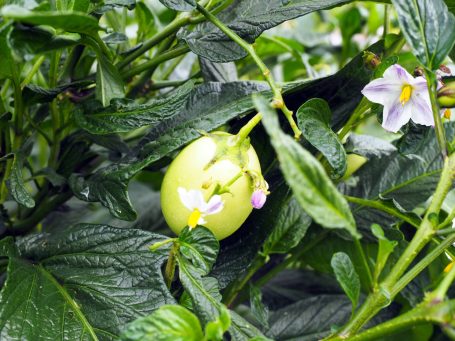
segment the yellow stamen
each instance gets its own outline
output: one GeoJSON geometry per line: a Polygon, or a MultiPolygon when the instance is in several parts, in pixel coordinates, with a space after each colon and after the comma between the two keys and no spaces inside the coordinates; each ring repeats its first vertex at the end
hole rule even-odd
{"type": "Polygon", "coordinates": [[[444,118],[448,119],[449,121],[451,117],[451,110],[449,109],[445,109],[444,114],[443,113],[444,118]]]}
{"type": "Polygon", "coordinates": [[[198,222],[201,217],[201,212],[197,209],[195,209],[191,214],[188,219],[188,225],[190,228],[191,229],[197,226],[198,222]]]}
{"type": "Polygon", "coordinates": [[[455,262],[452,262],[450,263],[445,267],[444,272],[447,273],[451,270],[454,265],[455,262]]]}
{"type": "Polygon", "coordinates": [[[403,86],[401,94],[399,99],[400,103],[404,106],[410,99],[412,94],[412,90],[413,90],[412,86],[408,84],[407,84],[403,86]]]}

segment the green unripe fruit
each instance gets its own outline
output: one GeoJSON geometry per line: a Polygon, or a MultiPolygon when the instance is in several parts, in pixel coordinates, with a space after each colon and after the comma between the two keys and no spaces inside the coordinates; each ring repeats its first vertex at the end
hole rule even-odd
{"type": "Polygon", "coordinates": [[[161,203],[163,215],[170,228],[178,235],[188,224],[188,220],[192,212],[182,202],[178,189],[193,190],[201,191],[205,201],[209,200],[215,189],[224,186],[234,179],[233,183],[229,185],[229,193],[220,194],[224,205],[222,210],[218,213],[205,216],[203,225],[212,231],[217,239],[221,240],[235,232],[244,222],[252,210],[251,198],[254,188],[253,179],[249,174],[241,171],[247,170],[260,175],[261,171],[259,160],[255,151],[248,141],[240,146],[234,145],[235,136],[230,134],[218,132],[208,136],[204,136],[196,140],[181,151],[169,167],[164,177],[161,192],[161,203]]]}

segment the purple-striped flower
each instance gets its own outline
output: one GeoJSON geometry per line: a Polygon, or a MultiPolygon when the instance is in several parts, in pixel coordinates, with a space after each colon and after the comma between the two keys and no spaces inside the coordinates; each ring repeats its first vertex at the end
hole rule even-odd
{"type": "Polygon", "coordinates": [[[372,102],[384,105],[382,126],[387,130],[392,132],[396,132],[411,119],[415,123],[427,126],[434,126],[434,122],[426,80],[422,77],[413,78],[402,66],[395,64],[386,69],[382,78],[376,79],[366,85],[362,92],[365,97],[372,102]]]}
{"type": "Polygon", "coordinates": [[[252,206],[256,209],[261,209],[264,205],[266,201],[266,193],[261,189],[256,189],[253,193],[251,198],[251,202],[252,206]]]}

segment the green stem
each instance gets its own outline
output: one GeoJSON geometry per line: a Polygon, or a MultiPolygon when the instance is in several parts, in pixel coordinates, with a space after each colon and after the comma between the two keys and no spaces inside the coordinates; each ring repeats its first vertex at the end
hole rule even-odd
{"type": "Polygon", "coordinates": [[[400,278],[421,250],[432,238],[435,233],[435,228],[433,225],[431,217],[438,214],[442,205],[443,201],[452,185],[453,176],[455,172],[455,154],[444,160],[444,165],[438,185],[426,214],[419,228],[410,243],[383,282],[379,285],[379,289],[370,294],[355,316],[349,322],[337,335],[329,339],[343,339],[351,336],[356,332],[367,322],[393,298],[393,289],[400,278]]]}
{"type": "Polygon", "coordinates": [[[429,95],[433,114],[435,130],[437,138],[443,157],[447,156],[447,147],[444,127],[441,118],[439,105],[436,97],[437,91],[437,80],[433,72],[429,71],[430,70],[425,69],[425,74],[428,87],[429,91],[429,95]]]}
{"type": "MultiPolygon", "coordinates": [[[[53,141],[51,147],[49,160],[49,164],[51,167],[55,167],[57,162],[59,150],[60,150],[60,136],[59,136],[61,124],[61,117],[57,103],[55,98],[51,103],[50,108],[52,120],[53,141]]],[[[49,76],[49,86],[52,88],[56,87],[58,78],[58,70],[61,53],[62,52],[58,51],[53,54],[50,65],[49,76]]]]}
{"type": "Polygon", "coordinates": [[[437,229],[439,230],[446,227],[447,226],[452,225],[455,218],[455,208],[452,209],[452,210],[445,220],[439,225],[438,225],[437,229]]]}
{"type": "MultiPolygon", "coordinates": [[[[373,276],[365,254],[362,246],[359,239],[354,239],[354,244],[362,262],[362,265],[364,269],[364,271],[367,275],[368,282],[367,285],[370,290],[373,288],[374,284],[373,276]]],[[[352,308],[355,309],[355,307],[352,308]]]]}
{"type": "Polygon", "coordinates": [[[190,49],[186,46],[181,46],[168,51],[163,53],[159,55],[147,62],[145,62],[127,71],[123,75],[123,79],[127,79],[141,73],[146,70],[154,67],[166,61],[180,56],[190,51],[190,49]]]}
{"type": "MultiPolygon", "coordinates": [[[[439,302],[444,300],[446,295],[448,291],[455,279],[455,266],[452,265],[451,269],[449,271],[440,283],[436,289],[429,296],[432,300],[434,302],[439,302]]],[[[455,240],[455,238],[452,239],[455,240]]]]}
{"type": "Polygon", "coordinates": [[[165,282],[168,288],[171,288],[172,283],[175,275],[176,261],[176,255],[179,251],[179,244],[175,242],[174,243],[169,253],[168,261],[167,261],[165,269],[165,282]]]}
{"type": "Polygon", "coordinates": [[[40,67],[45,60],[45,56],[43,55],[37,59],[32,68],[21,84],[21,89],[23,89],[26,85],[30,83],[35,74],[38,72],[40,67]]]}
{"type": "Polygon", "coordinates": [[[349,341],[359,341],[385,339],[390,338],[390,335],[402,330],[405,330],[421,324],[425,324],[429,322],[443,324],[450,323],[453,311],[455,308],[455,301],[452,300],[433,305],[426,303],[415,308],[395,318],[349,338],[349,341]]]}
{"type": "Polygon", "coordinates": [[[436,259],[449,247],[455,242],[455,233],[445,239],[421,260],[411,269],[404,275],[400,279],[394,286],[391,292],[392,297],[396,295],[410,283],[413,279],[436,259]]]}
{"type": "Polygon", "coordinates": [[[118,69],[126,68],[131,62],[139,57],[155,46],[168,37],[172,35],[178,31],[182,27],[190,23],[190,18],[187,14],[183,16],[179,16],[175,19],[159,32],[155,35],[149,39],[144,42],[142,46],[130,54],[125,57],[122,61],[117,64],[118,69]]]}
{"type": "Polygon", "coordinates": [[[246,51],[252,58],[261,71],[264,77],[270,86],[274,97],[272,103],[274,107],[281,110],[286,117],[294,133],[294,138],[299,139],[302,134],[293,118],[293,112],[288,109],[284,102],[282,95],[281,90],[277,85],[270,71],[256,52],[253,46],[244,40],[220,21],[217,17],[198,4],[197,7],[198,11],[203,14],[206,18],[216,26],[230,38],[246,51]]]}
{"type": "Polygon", "coordinates": [[[247,138],[255,126],[260,122],[262,118],[262,113],[258,113],[250,119],[240,130],[236,136],[236,144],[239,145],[247,138]]]}
{"type": "Polygon", "coordinates": [[[383,39],[385,40],[386,37],[389,31],[389,6],[390,5],[386,4],[384,6],[384,16],[383,33],[383,39]]]}
{"type": "Polygon", "coordinates": [[[235,299],[236,299],[237,295],[259,269],[266,264],[266,257],[260,254],[257,254],[245,275],[243,275],[240,279],[236,281],[230,286],[226,290],[223,294],[223,303],[229,307],[229,306],[233,304],[235,299]]]}
{"type": "Polygon", "coordinates": [[[357,106],[347,122],[346,123],[342,129],[338,134],[339,140],[343,140],[346,135],[348,134],[351,129],[356,123],[359,118],[364,112],[370,108],[371,104],[364,96],[357,106]]]}

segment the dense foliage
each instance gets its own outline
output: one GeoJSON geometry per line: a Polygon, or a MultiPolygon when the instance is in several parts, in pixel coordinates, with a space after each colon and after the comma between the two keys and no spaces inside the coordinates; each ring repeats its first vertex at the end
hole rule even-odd
{"type": "Polygon", "coordinates": [[[451,74],[455,37],[454,0],[393,0],[389,1],[305,0],[1,0],[0,13],[0,340],[195,340],[365,340],[370,339],[441,340],[455,337],[455,229],[455,125],[449,108],[455,106],[455,83],[451,74]]]}

